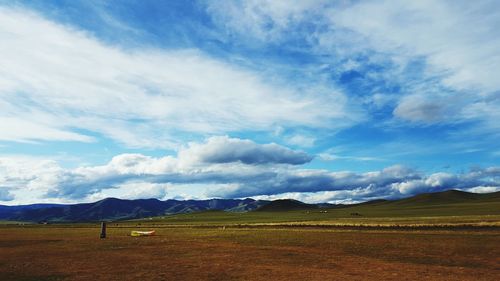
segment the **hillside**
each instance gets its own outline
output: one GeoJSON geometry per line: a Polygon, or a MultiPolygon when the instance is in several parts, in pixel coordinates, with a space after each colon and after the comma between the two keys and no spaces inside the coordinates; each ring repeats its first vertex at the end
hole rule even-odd
{"type": "Polygon", "coordinates": [[[500,192],[480,194],[478,193],[472,193],[456,190],[450,190],[442,192],[421,194],[408,198],[392,201],[385,202],[389,204],[401,206],[406,205],[406,206],[413,205],[426,205],[447,204],[451,204],[469,202],[492,202],[500,200],[500,192]]]}
{"type": "Polygon", "coordinates": [[[35,205],[13,206],[0,206],[0,219],[7,220],[39,222],[43,221],[58,222],[73,222],[132,219],[173,214],[196,212],[208,210],[221,210],[233,212],[249,211],[257,208],[268,202],[266,201],[247,199],[222,199],[200,200],[170,200],[162,201],[155,199],[124,200],[113,198],[108,198],[103,200],[92,203],[77,204],[71,205],[35,205]]]}
{"type": "Polygon", "coordinates": [[[106,220],[125,220],[155,217],[161,217],[161,220],[178,223],[231,221],[238,222],[327,220],[339,218],[414,217],[473,215],[500,215],[500,192],[485,194],[478,194],[452,190],[443,192],[422,194],[407,198],[396,200],[377,200],[351,205],[309,204],[289,199],[269,201],[242,199],[180,200],[170,200],[162,201],[155,199],[126,200],[110,198],[91,203],[68,205],[40,204],[20,206],[0,206],[0,220],[40,222],[44,221],[55,222],[82,222],[106,220]],[[217,210],[222,212],[201,213],[201,212],[217,210]],[[171,216],[177,214],[187,214],[185,215],[171,216]]]}
{"type": "Polygon", "coordinates": [[[384,216],[402,217],[405,216],[435,216],[466,215],[475,215],[500,214],[500,192],[482,194],[472,193],[455,190],[449,190],[442,192],[420,194],[412,197],[396,200],[377,200],[354,205],[348,207],[344,209],[344,216],[346,212],[353,213],[357,213],[363,216],[371,217],[384,216]]]}
{"type": "Polygon", "coordinates": [[[277,212],[292,211],[301,210],[314,209],[318,208],[318,205],[308,204],[296,200],[288,199],[279,199],[281,200],[276,200],[262,206],[256,209],[255,211],[266,212],[277,212]]]}
{"type": "Polygon", "coordinates": [[[276,200],[254,211],[239,214],[224,212],[201,212],[168,216],[152,219],[156,223],[179,224],[240,224],[297,222],[345,222],[354,223],[364,221],[376,222],[379,218],[383,221],[395,221],[403,219],[407,222],[420,222],[424,218],[431,221],[438,220],[442,217],[455,217],[460,221],[467,221],[467,217],[481,217],[496,220],[500,215],[500,193],[476,194],[452,190],[443,192],[422,194],[407,198],[396,200],[375,200],[358,204],[348,205],[329,205],[325,208],[314,207],[306,209],[302,202],[290,200],[276,200]]]}

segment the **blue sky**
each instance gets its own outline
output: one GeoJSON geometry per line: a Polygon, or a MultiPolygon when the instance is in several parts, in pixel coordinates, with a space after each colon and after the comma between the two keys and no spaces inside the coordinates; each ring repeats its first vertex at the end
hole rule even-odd
{"type": "Polygon", "coordinates": [[[500,190],[500,81],[498,77],[500,61],[500,5],[494,1],[311,1],[131,1],[0,1],[0,181],[0,204],[18,204],[40,202],[88,202],[108,197],[133,198],[293,198],[309,202],[355,202],[379,198],[395,198],[453,188],[477,192],[488,192],[500,190]]]}

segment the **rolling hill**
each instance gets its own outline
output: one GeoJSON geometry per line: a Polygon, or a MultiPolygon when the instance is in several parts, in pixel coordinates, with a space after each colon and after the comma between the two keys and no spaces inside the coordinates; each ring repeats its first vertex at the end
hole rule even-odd
{"type": "Polygon", "coordinates": [[[419,223],[423,221],[456,221],[464,222],[482,220],[497,220],[500,216],[500,192],[485,194],[476,194],[453,190],[443,192],[422,194],[407,198],[395,200],[377,200],[349,205],[325,205],[319,204],[318,208],[310,208],[289,200],[274,201],[254,211],[244,213],[216,212],[201,212],[153,218],[152,222],[156,223],[192,225],[228,225],[233,224],[240,225],[270,223],[354,223],[367,222],[371,223],[393,221],[401,221],[419,223]]]}
{"type": "Polygon", "coordinates": [[[366,217],[408,217],[441,216],[476,215],[500,215],[500,192],[485,194],[477,194],[454,190],[444,192],[420,194],[412,197],[396,200],[377,200],[351,205],[309,204],[289,199],[270,201],[242,199],[180,200],[170,200],[162,201],[155,199],[124,200],[113,198],[109,198],[92,203],[67,205],[42,204],[19,206],[0,206],[0,220],[6,220],[40,222],[44,221],[53,222],[85,222],[105,220],[126,220],[153,217],[159,217],[176,223],[189,222],[194,220],[219,221],[288,221],[321,220],[339,218],[366,217]],[[219,210],[220,212],[203,213],[201,212],[219,210]],[[187,215],[171,216],[176,214],[185,214],[187,215]]]}
{"type": "Polygon", "coordinates": [[[266,212],[274,212],[291,211],[298,210],[317,209],[318,207],[317,205],[311,204],[307,204],[300,201],[289,199],[281,199],[279,200],[275,200],[256,209],[255,211],[266,212]]]}
{"type": "Polygon", "coordinates": [[[481,193],[473,193],[465,192],[457,190],[448,190],[448,191],[433,193],[427,193],[416,195],[412,197],[398,200],[394,201],[386,201],[385,204],[400,206],[423,205],[450,204],[462,203],[469,202],[471,203],[476,202],[495,202],[500,200],[500,192],[480,194],[481,193]]]}
{"type": "Polygon", "coordinates": [[[347,207],[353,212],[357,212],[365,216],[392,216],[396,217],[405,216],[436,216],[440,215],[444,216],[457,215],[477,215],[500,214],[500,192],[480,194],[454,190],[449,190],[443,192],[427,193],[416,195],[412,197],[396,200],[377,200],[354,205],[347,207]]]}
{"type": "Polygon", "coordinates": [[[221,210],[233,212],[240,212],[253,210],[269,202],[250,199],[221,199],[199,200],[171,200],[161,201],[157,199],[148,199],[126,200],[114,198],[108,198],[93,203],[89,203],[68,205],[54,205],[56,204],[42,205],[6,206],[0,206],[0,219],[5,220],[40,222],[44,221],[55,222],[77,222],[107,220],[119,220],[140,218],[172,214],[196,212],[208,210],[221,210]]]}

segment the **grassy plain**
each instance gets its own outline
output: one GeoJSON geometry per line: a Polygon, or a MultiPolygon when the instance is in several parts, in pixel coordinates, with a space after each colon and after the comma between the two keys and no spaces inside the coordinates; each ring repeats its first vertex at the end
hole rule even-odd
{"type": "Polygon", "coordinates": [[[242,213],[235,213],[219,211],[212,211],[164,216],[131,221],[132,225],[143,222],[159,225],[201,225],[205,226],[216,225],[237,225],[250,226],[270,224],[277,225],[336,225],[399,226],[421,225],[440,226],[452,226],[467,225],[474,226],[485,225],[500,226],[500,198],[490,198],[486,200],[452,201],[453,197],[448,193],[446,198],[436,198],[435,194],[429,199],[422,196],[398,201],[390,201],[356,205],[347,207],[279,212],[262,212],[258,211],[242,213]]]}
{"type": "Polygon", "coordinates": [[[108,238],[100,240],[98,223],[48,225],[26,224],[12,222],[0,223],[0,280],[34,281],[61,280],[328,280],[497,280],[500,275],[500,202],[497,198],[459,203],[461,194],[447,193],[445,198],[420,197],[394,202],[380,202],[341,208],[280,212],[262,212],[234,213],[215,211],[148,218],[139,220],[108,223],[108,238]],[[152,237],[130,237],[130,230],[156,230],[157,235],[152,237]]]}
{"type": "Polygon", "coordinates": [[[141,223],[141,227],[156,230],[158,236],[133,238],[129,236],[131,229],[126,224],[110,225],[107,239],[98,239],[99,229],[97,225],[4,225],[0,226],[0,280],[208,280],[496,280],[500,274],[500,229],[441,229],[437,230],[355,229],[303,227],[284,228],[269,226],[255,228],[237,227],[155,226],[141,223]]]}

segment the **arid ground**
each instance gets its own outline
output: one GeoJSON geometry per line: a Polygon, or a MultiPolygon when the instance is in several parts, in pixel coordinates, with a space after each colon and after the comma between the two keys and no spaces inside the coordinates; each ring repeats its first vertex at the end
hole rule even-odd
{"type": "Polygon", "coordinates": [[[153,237],[129,237],[130,231],[138,228],[118,227],[108,227],[108,239],[99,239],[99,225],[27,226],[14,226],[2,225],[0,229],[0,280],[288,280],[497,280],[500,275],[500,232],[499,228],[485,229],[442,229],[436,230],[358,229],[299,227],[274,228],[270,226],[256,228],[234,227],[145,227],[141,229],[156,229],[157,235],[153,237]]]}

